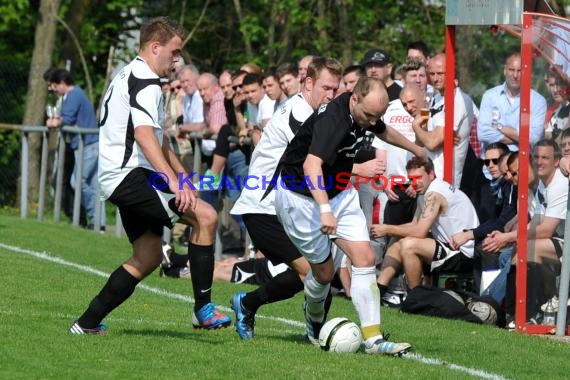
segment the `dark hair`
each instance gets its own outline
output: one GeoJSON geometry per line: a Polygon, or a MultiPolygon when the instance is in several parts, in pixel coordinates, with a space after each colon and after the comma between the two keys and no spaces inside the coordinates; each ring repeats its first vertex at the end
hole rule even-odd
{"type": "Polygon", "coordinates": [[[510,153],[508,160],[507,161],[507,166],[509,166],[514,162],[518,160],[519,152],[517,151],[510,153]]]}
{"type": "Polygon", "coordinates": [[[551,147],[553,148],[554,158],[559,160],[562,156],[561,151],[557,143],[552,139],[541,139],[534,145],[533,149],[533,153],[534,155],[534,150],[540,146],[545,147],[551,147]]]}
{"type": "Polygon", "coordinates": [[[562,131],[560,135],[560,139],[569,138],[570,136],[570,128],[569,128],[562,130],[562,131]]]}
{"type": "Polygon", "coordinates": [[[268,78],[273,77],[277,80],[278,80],[277,74],[276,72],[277,70],[275,66],[271,66],[264,71],[262,75],[262,80],[264,80],[268,78]]]}
{"type": "Polygon", "coordinates": [[[239,77],[243,76],[248,74],[248,72],[244,70],[240,70],[236,72],[231,76],[232,81],[239,77]]]}
{"type": "Polygon", "coordinates": [[[276,70],[277,77],[280,78],[285,75],[289,74],[295,77],[299,76],[298,75],[298,68],[296,64],[290,62],[286,62],[279,65],[276,70]]]}
{"type": "Polygon", "coordinates": [[[498,159],[499,159],[499,165],[506,157],[508,161],[508,159],[512,153],[510,150],[506,150],[501,153],[498,159]]]}
{"type": "Polygon", "coordinates": [[[43,80],[47,82],[52,82],[52,80],[51,78],[54,71],[58,69],[54,67],[51,67],[44,72],[43,76],[43,80]]]}
{"type": "Polygon", "coordinates": [[[406,171],[409,171],[413,169],[424,168],[424,169],[428,174],[434,171],[434,166],[433,161],[429,158],[424,159],[419,157],[414,156],[407,162],[406,167],[406,171]]]}
{"type": "Polygon", "coordinates": [[[501,155],[502,155],[506,152],[508,152],[510,151],[507,145],[501,142],[495,142],[488,144],[485,148],[485,152],[487,152],[489,150],[494,149],[499,150],[501,155]]]}
{"type": "Polygon", "coordinates": [[[157,41],[162,45],[167,44],[173,37],[178,36],[183,40],[185,39],[186,32],[178,23],[171,19],[165,16],[154,18],[142,25],[140,31],[140,40],[139,38],[140,49],[144,48],[149,43],[153,41],[157,41]]]}
{"type": "Polygon", "coordinates": [[[50,76],[50,82],[58,84],[62,82],[66,84],[67,85],[73,85],[74,83],[73,77],[72,77],[71,73],[64,69],[54,69],[50,76]]]}
{"type": "Polygon", "coordinates": [[[409,50],[411,49],[421,51],[425,58],[429,58],[430,54],[430,50],[426,43],[422,41],[415,41],[408,44],[407,49],[409,50]]]}
{"type": "Polygon", "coordinates": [[[343,69],[342,77],[343,76],[344,76],[351,73],[355,73],[357,74],[359,78],[365,76],[365,72],[362,66],[360,65],[351,65],[343,69]]]}
{"type": "Polygon", "coordinates": [[[260,74],[252,73],[248,73],[244,78],[243,83],[242,81],[242,86],[244,86],[257,83],[258,84],[261,86],[262,84],[262,77],[260,74]]]}

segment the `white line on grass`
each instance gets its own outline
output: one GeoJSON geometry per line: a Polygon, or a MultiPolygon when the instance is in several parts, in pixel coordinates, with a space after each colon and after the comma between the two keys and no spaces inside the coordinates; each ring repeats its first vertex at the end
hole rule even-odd
{"type": "MultiPolygon", "coordinates": [[[[465,373],[479,378],[497,380],[504,380],[506,378],[496,374],[473,368],[458,365],[438,359],[425,357],[416,353],[409,353],[401,357],[409,360],[413,360],[428,365],[436,365],[445,367],[449,369],[465,373]]],[[[111,274],[87,266],[71,262],[58,257],[49,255],[47,252],[39,252],[30,250],[23,248],[5,244],[0,242],[0,247],[12,252],[21,253],[54,263],[74,268],[84,272],[107,278],[111,274]]],[[[195,303],[192,297],[167,291],[163,289],[150,286],[143,284],[139,284],[138,287],[155,294],[189,303],[195,303]]],[[[297,327],[305,327],[305,323],[280,317],[266,316],[257,314],[256,317],[275,321],[297,327]]],[[[230,311],[228,307],[217,306],[224,311],[230,311]]]]}

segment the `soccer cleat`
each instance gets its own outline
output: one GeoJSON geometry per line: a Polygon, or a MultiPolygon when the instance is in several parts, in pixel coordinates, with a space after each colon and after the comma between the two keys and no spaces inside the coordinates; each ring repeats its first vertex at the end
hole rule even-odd
{"type": "Polygon", "coordinates": [[[320,347],[319,340],[319,335],[320,331],[326,320],[326,316],[322,322],[316,322],[311,319],[307,312],[306,301],[303,305],[303,308],[306,321],[306,327],[307,331],[305,336],[307,340],[315,346],[320,347]]]}
{"type": "Polygon", "coordinates": [[[402,295],[386,291],[382,296],[381,299],[381,305],[384,306],[395,308],[401,308],[402,298],[401,296],[402,295]]]}
{"type": "Polygon", "coordinates": [[[93,335],[102,335],[107,333],[108,329],[107,325],[103,324],[99,324],[96,328],[92,329],[83,328],[79,325],[77,321],[75,321],[71,327],[70,326],[69,332],[76,335],[84,335],[88,334],[93,335]]]}
{"type": "Polygon", "coordinates": [[[370,347],[365,347],[365,352],[369,354],[379,354],[399,356],[404,354],[411,349],[411,344],[403,342],[399,343],[391,342],[381,338],[374,342],[370,347]]]}
{"type": "Polygon", "coordinates": [[[231,307],[234,311],[236,316],[235,324],[236,330],[241,339],[246,340],[252,339],[254,335],[254,328],[255,314],[251,313],[244,308],[242,304],[242,298],[247,294],[244,292],[238,292],[232,297],[231,302],[231,307]]]}
{"type": "Polygon", "coordinates": [[[219,312],[216,308],[213,303],[208,303],[202,307],[199,311],[193,313],[192,318],[192,324],[195,329],[206,329],[211,330],[228,327],[231,323],[231,318],[219,312]]]}

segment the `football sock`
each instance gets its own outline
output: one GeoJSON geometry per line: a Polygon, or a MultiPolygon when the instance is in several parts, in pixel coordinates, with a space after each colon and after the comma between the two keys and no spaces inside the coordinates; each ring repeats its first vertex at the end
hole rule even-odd
{"type": "Polygon", "coordinates": [[[377,287],[378,287],[380,293],[380,297],[381,297],[387,292],[388,288],[388,286],[379,284],[380,283],[377,283],[377,287]]]}
{"type": "Polygon", "coordinates": [[[100,292],[91,302],[88,308],[78,320],[78,324],[82,327],[88,329],[96,328],[109,313],[121,304],[133,293],[136,286],[140,280],[131,275],[122,265],[112,273],[107,282],[100,292]]]}
{"type": "Polygon", "coordinates": [[[324,307],[327,296],[330,291],[330,284],[321,284],[314,278],[312,272],[308,272],[310,273],[306,276],[304,288],[306,304],[306,311],[312,321],[319,322],[323,322],[325,315],[325,309],[324,307]]]}
{"type": "Polygon", "coordinates": [[[352,301],[358,313],[360,320],[364,340],[381,335],[380,326],[380,293],[376,284],[376,272],[375,267],[357,268],[352,265],[352,274],[351,289],[352,301]]]}
{"type": "Polygon", "coordinates": [[[192,281],[193,291],[195,299],[195,305],[194,310],[198,311],[205,305],[211,301],[211,290],[213,281],[214,261],[214,245],[202,246],[189,243],[188,250],[188,255],[190,263],[190,270],[192,281]]]}
{"type": "Polygon", "coordinates": [[[258,309],[261,305],[280,301],[291,298],[297,293],[303,290],[304,285],[296,271],[289,269],[279,274],[272,279],[255,290],[246,294],[242,300],[242,306],[252,313],[256,313],[258,309]]]}

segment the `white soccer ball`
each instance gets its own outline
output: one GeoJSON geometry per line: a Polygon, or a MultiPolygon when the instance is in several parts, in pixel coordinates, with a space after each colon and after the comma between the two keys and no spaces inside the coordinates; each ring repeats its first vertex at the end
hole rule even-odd
{"type": "Polygon", "coordinates": [[[336,317],[326,322],[322,327],[319,336],[319,344],[322,350],[340,353],[353,353],[359,350],[363,340],[359,326],[355,323],[344,317],[336,317]]]}

